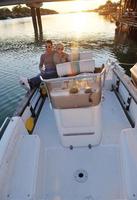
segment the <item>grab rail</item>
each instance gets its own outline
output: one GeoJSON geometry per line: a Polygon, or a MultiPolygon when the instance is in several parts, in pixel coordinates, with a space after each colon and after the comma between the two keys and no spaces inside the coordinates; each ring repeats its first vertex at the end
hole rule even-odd
{"type": "MultiPolygon", "coordinates": [[[[112,84],[112,88],[114,91],[124,111],[130,123],[133,128],[135,127],[136,119],[132,118],[131,115],[130,111],[131,99],[132,101],[132,98],[135,103],[136,105],[137,103],[137,96],[133,90],[131,88],[131,91],[129,87],[131,83],[130,81],[128,86],[128,83],[125,81],[126,75],[125,75],[123,73],[121,77],[119,73],[117,72],[120,72],[115,69],[117,68],[114,68],[112,69],[118,80],[116,81],[116,85],[112,84]],[[129,95],[127,95],[127,97],[126,102],[123,98],[119,91],[119,88],[121,82],[122,84],[127,91],[129,95]],[[124,77],[123,79],[123,74],[124,76],[124,77]]],[[[129,81],[129,80],[130,79],[126,80],[129,81]]]]}
{"type": "Polygon", "coordinates": [[[122,82],[122,83],[127,90],[129,94],[133,99],[136,104],[137,104],[137,95],[136,97],[132,90],[130,91],[128,87],[122,78],[123,77],[119,77],[121,76],[116,72],[115,67],[113,70],[114,74],[118,77],[119,81],[122,82]]]}

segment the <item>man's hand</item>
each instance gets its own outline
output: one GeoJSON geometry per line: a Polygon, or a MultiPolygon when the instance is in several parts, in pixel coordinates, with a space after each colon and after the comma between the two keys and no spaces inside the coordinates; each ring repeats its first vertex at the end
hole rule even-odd
{"type": "Polygon", "coordinates": [[[45,66],[39,66],[40,71],[41,73],[45,71],[45,66]]]}

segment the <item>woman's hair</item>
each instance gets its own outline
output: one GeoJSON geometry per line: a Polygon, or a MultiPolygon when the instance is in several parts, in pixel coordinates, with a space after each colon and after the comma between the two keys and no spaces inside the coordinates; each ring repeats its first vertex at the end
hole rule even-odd
{"type": "Polygon", "coordinates": [[[64,49],[64,47],[63,43],[59,43],[56,45],[56,49],[60,48],[64,49]]]}

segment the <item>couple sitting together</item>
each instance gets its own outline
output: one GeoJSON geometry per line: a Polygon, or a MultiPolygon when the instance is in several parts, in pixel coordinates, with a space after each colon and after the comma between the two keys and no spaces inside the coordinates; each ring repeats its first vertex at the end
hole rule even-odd
{"type": "Polygon", "coordinates": [[[40,74],[34,77],[29,79],[25,78],[21,78],[20,81],[21,84],[25,89],[30,90],[36,87],[39,87],[41,80],[40,76],[42,76],[43,79],[57,78],[58,77],[56,69],[56,64],[67,62],[69,62],[69,55],[63,51],[64,49],[64,47],[62,43],[60,43],[56,45],[56,49],[53,48],[53,44],[51,40],[47,40],[45,44],[45,53],[41,55],[39,67],[40,71],[40,74]]]}

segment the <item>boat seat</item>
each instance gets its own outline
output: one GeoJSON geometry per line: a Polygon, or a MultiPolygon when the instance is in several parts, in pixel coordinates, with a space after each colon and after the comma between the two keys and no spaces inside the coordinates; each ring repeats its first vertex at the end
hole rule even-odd
{"type": "Polygon", "coordinates": [[[132,81],[136,88],[137,88],[137,63],[130,69],[132,81]]]}
{"type": "Polygon", "coordinates": [[[9,168],[10,174],[8,179],[7,177],[7,183],[8,187],[5,193],[5,196],[15,200],[24,199],[32,199],[36,198],[36,183],[37,179],[38,167],[40,148],[40,141],[38,136],[36,135],[22,135],[19,140],[17,144],[15,146],[13,163],[9,163],[9,168]]]}
{"type": "Polygon", "coordinates": [[[95,106],[99,104],[101,100],[101,89],[98,83],[92,83],[92,92],[90,93],[85,93],[85,90],[79,90],[78,93],[74,94],[70,94],[70,90],[68,89],[64,89],[60,90],[55,88],[56,89],[52,89],[50,93],[51,99],[52,104],[54,108],[59,109],[77,108],[79,108],[91,106],[95,106]]]}
{"type": "Polygon", "coordinates": [[[120,141],[121,143],[120,148],[121,146],[121,151],[122,169],[124,179],[123,181],[125,184],[125,188],[127,195],[127,199],[132,199],[130,200],[137,199],[137,128],[128,128],[130,129],[126,129],[122,130],[120,141]]]}
{"type": "Polygon", "coordinates": [[[92,72],[93,73],[95,69],[95,60],[91,59],[86,59],[88,60],[80,60],[79,63],[80,69],[80,73],[88,72],[92,72]]]}
{"type": "Polygon", "coordinates": [[[67,147],[70,146],[85,146],[98,145],[100,142],[102,137],[101,126],[101,94],[102,90],[101,85],[101,73],[95,74],[89,74],[81,74],[77,76],[53,79],[46,80],[46,85],[48,90],[48,94],[54,111],[56,122],[60,136],[62,144],[67,147]]]}
{"type": "Polygon", "coordinates": [[[63,76],[67,76],[78,75],[76,74],[87,72],[85,73],[89,72],[87,73],[91,72],[93,73],[95,69],[95,60],[89,59],[88,60],[84,60],[69,62],[57,64],[56,67],[58,76],[62,77],[63,76]]]}

